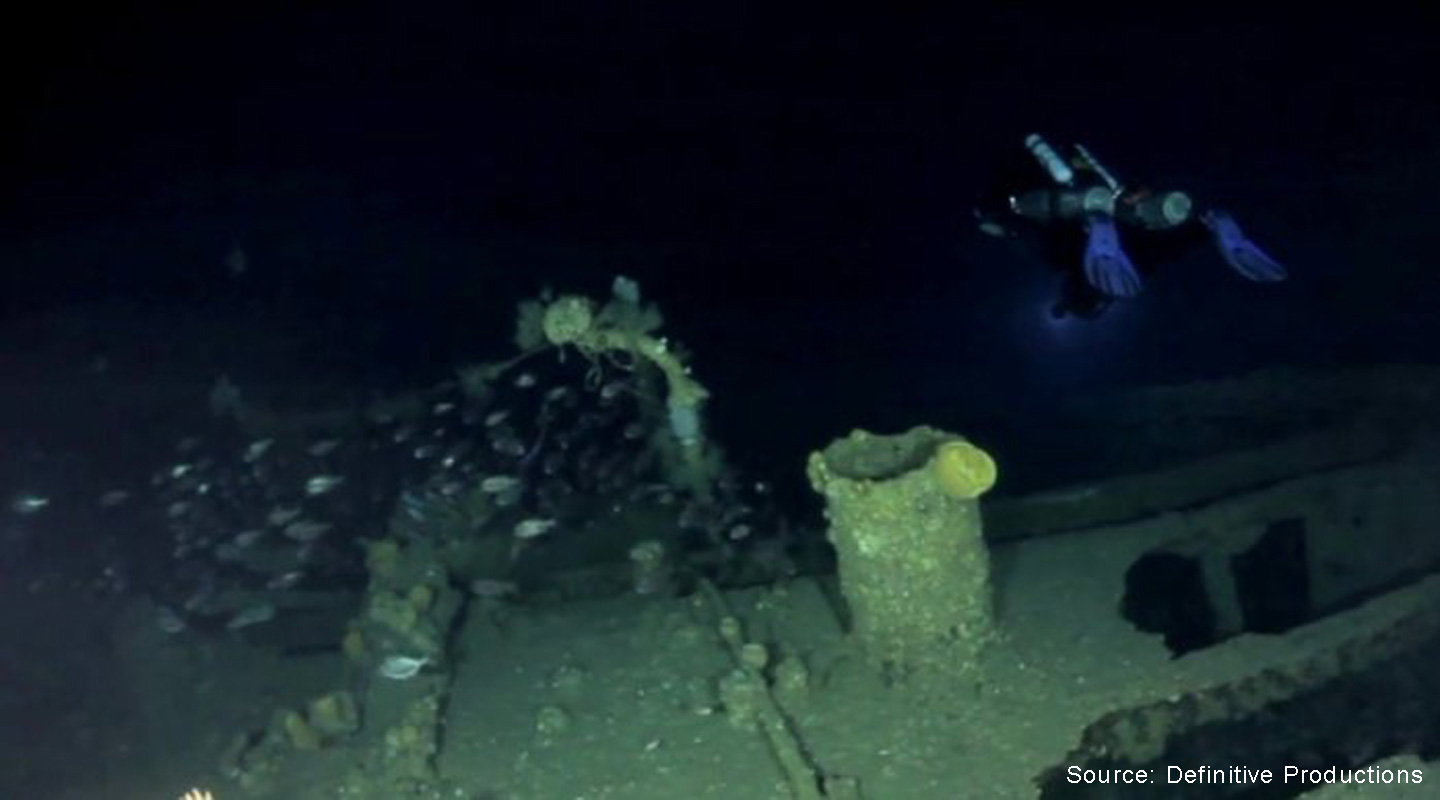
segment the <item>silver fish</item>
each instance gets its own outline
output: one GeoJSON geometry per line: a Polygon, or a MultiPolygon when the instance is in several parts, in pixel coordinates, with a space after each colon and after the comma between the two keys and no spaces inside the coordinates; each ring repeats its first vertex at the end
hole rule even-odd
{"type": "Polygon", "coordinates": [[[496,453],[512,457],[519,457],[525,455],[527,451],[525,444],[512,432],[505,431],[491,437],[491,444],[496,453]]]}
{"type": "Polygon", "coordinates": [[[330,523],[316,522],[304,520],[296,520],[285,527],[282,532],[287,537],[300,542],[313,542],[325,534],[331,527],[330,523]]]}
{"type": "Polygon", "coordinates": [[[247,548],[252,546],[258,542],[264,535],[265,531],[262,529],[249,529],[239,533],[233,538],[232,542],[236,547],[243,548],[247,548]]]}
{"type": "Polygon", "coordinates": [[[318,457],[322,457],[332,452],[342,444],[341,439],[327,439],[314,443],[307,448],[307,453],[312,456],[318,457]]]}
{"type": "Polygon", "coordinates": [[[379,675],[388,679],[400,681],[412,678],[420,672],[430,661],[429,656],[417,657],[398,655],[390,655],[385,658],[377,669],[379,675]]]}
{"type": "Polygon", "coordinates": [[[306,482],[305,490],[307,495],[316,496],[330,492],[342,484],[345,480],[343,476],[330,474],[321,474],[310,477],[306,482]]]}
{"type": "Polygon", "coordinates": [[[599,392],[600,399],[608,401],[613,400],[628,389],[627,384],[622,380],[616,380],[607,383],[602,386],[599,392]]]}
{"type": "Polygon", "coordinates": [[[263,457],[268,450],[274,445],[274,438],[262,438],[250,443],[246,448],[242,457],[242,460],[247,463],[252,463],[263,457]]]}
{"type": "Polygon", "coordinates": [[[494,427],[505,421],[511,413],[507,410],[497,410],[487,415],[484,420],[485,427],[494,427]]]}
{"type": "Polygon", "coordinates": [[[130,497],[130,492],[123,490],[112,490],[106,492],[100,497],[99,504],[102,508],[112,508],[126,502],[130,497]]]}
{"type": "Polygon", "coordinates": [[[267,520],[270,525],[278,527],[283,527],[299,517],[301,512],[299,508],[286,507],[280,506],[271,510],[267,516],[267,520]]]}
{"type": "Polygon", "coordinates": [[[50,499],[41,495],[31,494],[23,494],[14,498],[10,505],[11,511],[17,514],[26,515],[37,513],[50,505],[50,499]]]}
{"type": "Polygon", "coordinates": [[[182,616],[172,608],[168,606],[161,606],[157,609],[156,618],[156,623],[159,630],[168,635],[175,635],[181,633],[187,628],[187,624],[182,616]]]}
{"type": "Polygon", "coordinates": [[[467,488],[465,484],[457,480],[450,480],[442,483],[436,488],[436,492],[443,497],[454,497],[459,495],[467,488]]]}
{"type": "Polygon", "coordinates": [[[286,590],[295,587],[305,576],[305,572],[298,570],[291,570],[275,577],[266,583],[266,588],[272,590],[286,590]]]}
{"type": "Polygon", "coordinates": [[[519,479],[513,476],[501,475],[493,475],[482,479],[479,485],[481,490],[486,493],[493,494],[497,494],[506,492],[516,487],[521,483],[519,479]]]}
{"type": "Polygon", "coordinates": [[[244,608],[232,616],[226,624],[227,629],[236,630],[271,621],[276,615],[276,609],[272,604],[263,603],[244,608]]]}
{"type": "Polygon", "coordinates": [[[532,539],[545,534],[555,527],[557,523],[554,519],[538,518],[527,518],[519,522],[514,526],[513,533],[517,539],[532,539]]]}
{"type": "Polygon", "coordinates": [[[420,522],[425,521],[427,503],[425,497],[414,489],[407,489],[400,495],[400,504],[405,512],[413,521],[420,522]]]}

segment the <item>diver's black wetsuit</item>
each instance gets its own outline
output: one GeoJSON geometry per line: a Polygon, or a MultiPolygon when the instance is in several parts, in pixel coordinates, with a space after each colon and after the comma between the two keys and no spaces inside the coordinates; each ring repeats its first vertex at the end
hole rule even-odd
{"type": "Polygon", "coordinates": [[[1101,221],[1113,232],[1123,226],[1123,250],[1112,234],[1110,247],[1102,249],[1123,269],[1133,270],[1133,291],[1118,293],[1121,297],[1137,292],[1143,278],[1149,278],[1160,264],[1176,260],[1212,237],[1231,266],[1252,281],[1276,281],[1285,278],[1285,270],[1246,239],[1227,213],[1215,209],[1196,216],[1190,197],[1181,191],[1153,194],[1144,188],[1122,187],[1082,148],[1067,163],[1068,181],[1060,184],[1030,147],[1033,137],[1000,164],[996,177],[979,202],[976,212],[985,233],[1023,239],[1035,247],[1041,260],[1062,273],[1059,298],[1051,310],[1054,316],[1098,317],[1118,295],[1098,287],[1116,286],[1094,268],[1095,243],[1092,239],[1092,222],[1101,221]]]}

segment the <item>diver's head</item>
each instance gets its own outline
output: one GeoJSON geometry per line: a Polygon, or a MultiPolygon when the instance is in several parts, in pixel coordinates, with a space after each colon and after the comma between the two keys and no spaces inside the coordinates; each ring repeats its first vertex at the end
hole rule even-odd
{"type": "Polygon", "coordinates": [[[1050,309],[1050,315],[1052,319],[1059,320],[1068,317],[1073,317],[1086,320],[1093,320],[1098,318],[1108,309],[1112,301],[1106,297],[1103,301],[1085,306],[1078,306],[1069,304],[1063,299],[1056,301],[1050,309]]]}
{"type": "Polygon", "coordinates": [[[1114,298],[1099,291],[1089,284],[1084,278],[1072,273],[1062,281],[1058,299],[1052,306],[1050,312],[1053,319],[1061,319],[1068,316],[1089,320],[1097,319],[1113,304],[1114,298]]]}

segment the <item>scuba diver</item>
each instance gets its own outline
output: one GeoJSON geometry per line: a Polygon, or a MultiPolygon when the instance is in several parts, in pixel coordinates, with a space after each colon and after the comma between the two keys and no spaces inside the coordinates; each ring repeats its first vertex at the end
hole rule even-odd
{"type": "Polygon", "coordinates": [[[1191,195],[1179,190],[1156,191],[1124,185],[1082,145],[1075,145],[1068,160],[1036,133],[1025,137],[1026,154],[1003,174],[975,212],[982,232],[999,237],[1027,236],[1040,244],[1044,258],[1064,272],[1059,298],[1050,311],[1054,317],[1098,318],[1116,299],[1137,296],[1143,287],[1142,270],[1148,273],[1160,262],[1176,258],[1209,238],[1230,267],[1250,281],[1277,282],[1286,279],[1286,269],[1248,239],[1230,213],[1213,207],[1198,211],[1191,195]],[[1128,254],[1136,254],[1140,268],[1128,254]]]}

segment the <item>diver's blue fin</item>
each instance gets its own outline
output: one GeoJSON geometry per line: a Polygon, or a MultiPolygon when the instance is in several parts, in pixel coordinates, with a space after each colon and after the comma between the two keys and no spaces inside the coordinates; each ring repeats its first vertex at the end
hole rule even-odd
{"type": "Polygon", "coordinates": [[[1114,219],[1105,214],[1091,214],[1087,222],[1087,242],[1084,257],[1084,273],[1088,282],[1096,289],[1108,296],[1117,297],[1130,297],[1140,293],[1142,286],[1141,278],[1121,246],[1114,219]]]}
{"type": "Polygon", "coordinates": [[[1229,213],[1219,210],[1209,210],[1200,218],[1212,233],[1216,246],[1224,260],[1237,272],[1249,280],[1260,282],[1276,282],[1285,280],[1288,274],[1286,269],[1262,250],[1245,236],[1239,225],[1229,213]]]}

